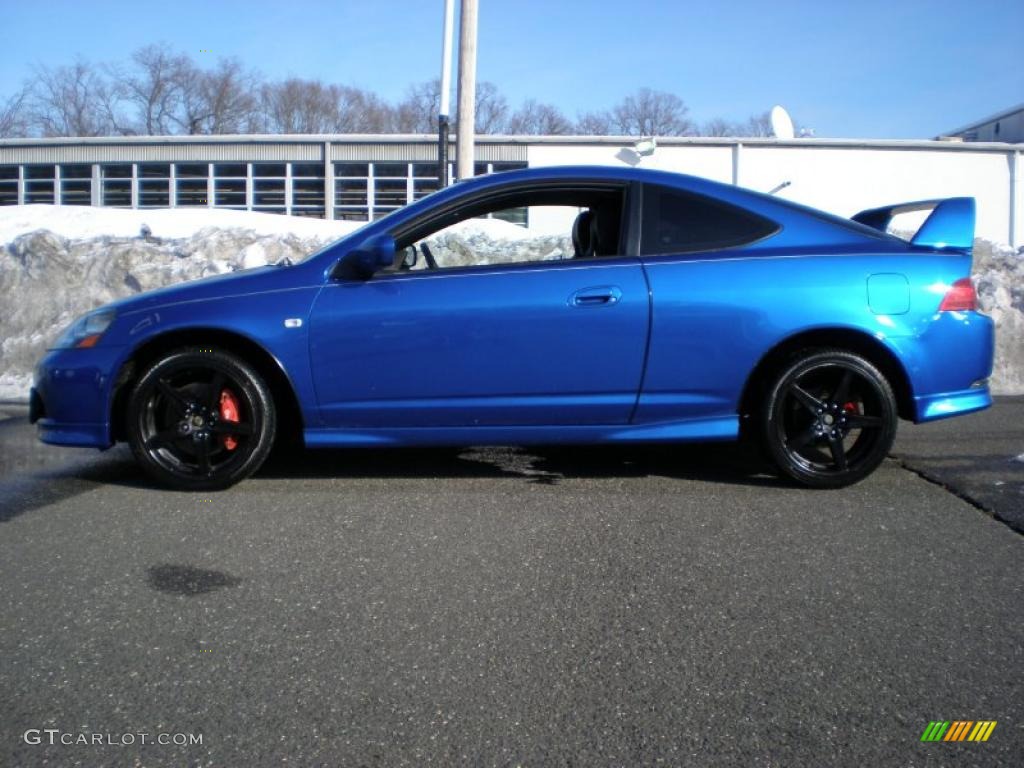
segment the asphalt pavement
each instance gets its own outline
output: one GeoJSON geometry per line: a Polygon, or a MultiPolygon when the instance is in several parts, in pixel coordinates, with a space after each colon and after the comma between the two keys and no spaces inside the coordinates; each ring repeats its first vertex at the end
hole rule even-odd
{"type": "Polygon", "coordinates": [[[254,478],[219,494],[184,494],[153,489],[121,447],[106,453],[39,447],[15,406],[0,430],[0,766],[529,765],[728,765],[757,766],[1020,765],[1024,749],[1024,536],[1019,534],[1024,478],[1024,398],[1002,400],[988,413],[902,430],[893,457],[866,481],[841,491],[806,491],[779,480],[745,446],[339,451],[279,456],[254,478]],[[997,721],[986,743],[920,742],[925,727],[933,720],[997,721]]]}

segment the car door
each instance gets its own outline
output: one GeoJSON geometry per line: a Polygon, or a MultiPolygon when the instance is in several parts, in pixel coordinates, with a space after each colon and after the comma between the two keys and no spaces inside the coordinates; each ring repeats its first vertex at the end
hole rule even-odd
{"type": "MultiPolygon", "coordinates": [[[[777,260],[760,257],[751,247],[768,241],[781,227],[776,222],[728,202],[678,189],[649,184],[643,186],[640,251],[652,294],[651,334],[644,383],[634,418],[637,423],[735,416],[741,392],[751,370],[765,353],[778,323],[763,308],[786,306],[789,292],[777,260]]],[[[787,312],[797,311],[790,298],[787,312]]]]}
{"type": "Polygon", "coordinates": [[[642,267],[636,256],[614,255],[596,258],[485,265],[378,274],[369,279],[338,279],[325,286],[314,304],[310,326],[311,365],[323,424],[329,428],[373,428],[622,424],[629,421],[637,399],[643,368],[649,321],[649,291],[642,267]]]}

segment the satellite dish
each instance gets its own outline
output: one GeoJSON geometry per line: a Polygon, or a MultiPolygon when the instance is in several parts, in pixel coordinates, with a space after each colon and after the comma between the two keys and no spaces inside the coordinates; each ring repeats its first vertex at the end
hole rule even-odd
{"type": "Polygon", "coordinates": [[[793,122],[787,111],[781,105],[777,105],[772,108],[770,115],[770,121],[774,137],[781,139],[794,139],[795,133],[793,122]]]}

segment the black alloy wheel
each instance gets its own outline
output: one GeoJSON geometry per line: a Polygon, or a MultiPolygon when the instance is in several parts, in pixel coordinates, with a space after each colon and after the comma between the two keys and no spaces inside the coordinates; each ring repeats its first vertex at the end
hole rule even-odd
{"type": "Polygon", "coordinates": [[[804,485],[819,488],[838,488],[857,482],[872,472],[886,458],[895,438],[898,416],[896,402],[890,385],[882,373],[868,361],[853,353],[837,350],[804,352],[778,376],[770,392],[764,413],[764,437],[769,452],[781,471],[804,485]]]}
{"type": "Polygon", "coordinates": [[[174,352],[155,362],[140,379],[133,390],[128,407],[128,439],[135,457],[150,476],[163,484],[179,490],[212,490],[226,488],[256,471],[266,458],[274,441],[276,422],[274,403],[265,382],[246,362],[231,354],[213,349],[186,349],[174,352]]]}

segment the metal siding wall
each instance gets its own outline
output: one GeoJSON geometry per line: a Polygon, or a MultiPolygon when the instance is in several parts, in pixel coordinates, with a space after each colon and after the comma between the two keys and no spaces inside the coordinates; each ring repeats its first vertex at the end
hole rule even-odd
{"type": "MultiPolygon", "coordinates": [[[[223,162],[324,161],[324,142],[312,141],[308,143],[221,142],[206,144],[200,142],[190,143],[63,144],[28,146],[0,146],[0,164],[118,163],[139,162],[223,162]]],[[[437,143],[331,143],[331,161],[382,161],[435,162],[437,157],[437,143]]],[[[480,162],[527,162],[527,148],[525,144],[479,143],[476,148],[476,160],[480,162]]]]}
{"type": "Polygon", "coordinates": [[[273,144],[240,142],[236,144],[223,143],[211,144],[192,143],[158,144],[135,143],[131,144],[109,144],[18,146],[0,146],[0,164],[72,163],[185,162],[306,161],[323,161],[323,142],[273,144]]]}
{"type": "MultiPolygon", "coordinates": [[[[332,161],[343,162],[437,162],[437,147],[436,143],[380,143],[376,144],[358,143],[332,143],[332,161]]],[[[525,144],[510,145],[494,143],[476,145],[476,160],[480,162],[527,162],[527,148],[525,144]]],[[[449,147],[452,153],[455,146],[452,142],[449,147]]]]}

